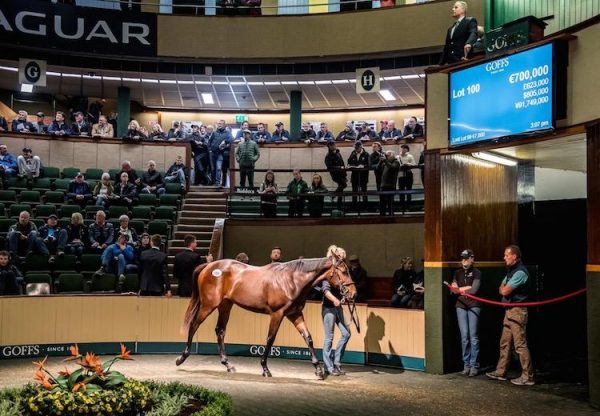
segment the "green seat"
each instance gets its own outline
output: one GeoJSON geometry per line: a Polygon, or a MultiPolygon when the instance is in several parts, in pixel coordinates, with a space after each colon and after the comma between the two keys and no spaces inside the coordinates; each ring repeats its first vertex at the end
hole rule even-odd
{"type": "Polygon", "coordinates": [[[165,185],[165,189],[167,194],[173,194],[180,195],[182,192],[181,184],[179,183],[166,183],[165,185]]]}
{"type": "Polygon", "coordinates": [[[98,270],[101,266],[101,256],[98,254],[82,254],[80,260],[79,269],[82,274],[92,274],[98,270]]]}
{"type": "Polygon", "coordinates": [[[128,208],[125,206],[118,206],[114,205],[116,206],[110,206],[108,212],[108,217],[112,219],[117,219],[122,215],[127,215],[128,213],[128,208]]]}
{"type": "Polygon", "coordinates": [[[104,274],[100,276],[95,274],[93,274],[91,278],[91,282],[90,289],[91,292],[116,292],[116,288],[117,278],[114,274],[104,274]]]}
{"type": "Polygon", "coordinates": [[[109,169],[109,174],[112,181],[118,182],[118,178],[115,176],[121,172],[121,169],[109,169]]]}
{"type": "Polygon", "coordinates": [[[46,218],[53,214],[56,215],[57,213],[57,209],[56,205],[52,204],[40,204],[42,205],[38,205],[35,209],[35,217],[38,218],[46,218]]]}
{"type": "Polygon", "coordinates": [[[141,193],[140,193],[138,197],[138,201],[139,205],[148,206],[153,206],[153,207],[157,205],[158,199],[156,195],[155,194],[141,193]]]}
{"type": "Polygon", "coordinates": [[[24,267],[26,269],[27,273],[31,272],[42,273],[50,273],[50,266],[48,262],[48,256],[43,255],[39,254],[34,254],[27,256],[26,261],[24,267]]]}
{"type": "Polygon", "coordinates": [[[158,234],[162,236],[165,240],[168,239],[169,233],[169,225],[167,222],[163,221],[155,221],[157,220],[150,222],[148,225],[148,233],[151,235],[158,234]]]}
{"type": "Polygon", "coordinates": [[[62,228],[66,229],[66,228],[71,222],[71,218],[59,218],[58,220],[58,224],[60,228],[62,228]]]}
{"type": "Polygon", "coordinates": [[[87,180],[86,178],[86,181],[88,184],[91,190],[92,190],[92,192],[95,187],[98,181],[96,180],[87,180]]]}
{"type": "Polygon", "coordinates": [[[63,168],[62,174],[63,178],[71,180],[75,179],[75,177],[80,171],[80,169],[78,168],[73,167],[63,168]]]}
{"type": "Polygon", "coordinates": [[[50,274],[48,273],[27,272],[25,276],[25,282],[26,284],[33,283],[48,283],[51,287],[52,285],[52,279],[50,274]]]}
{"type": "Polygon", "coordinates": [[[43,226],[47,224],[47,219],[38,218],[34,218],[29,220],[34,223],[38,229],[43,226]]]}
{"type": "Polygon", "coordinates": [[[18,191],[27,190],[28,188],[28,180],[25,178],[21,178],[17,176],[11,176],[9,180],[9,189],[18,190],[18,191]]]}
{"type": "Polygon", "coordinates": [[[62,205],[60,209],[60,217],[63,218],[69,218],[73,215],[72,214],[77,212],[81,212],[81,207],[78,205],[62,205]]]}
{"type": "Polygon", "coordinates": [[[54,182],[55,185],[55,189],[58,190],[67,191],[70,183],[73,179],[56,179],[54,182]]]}
{"type": "Polygon", "coordinates": [[[84,218],[95,218],[96,213],[100,210],[104,210],[104,207],[97,205],[89,205],[85,207],[85,213],[84,218]]]}
{"type": "Polygon", "coordinates": [[[12,190],[0,190],[0,202],[4,203],[7,207],[8,206],[12,204],[17,203],[17,196],[16,191],[12,190]]]}
{"type": "Polygon", "coordinates": [[[65,192],[63,191],[47,191],[44,195],[45,203],[53,204],[59,206],[63,205],[65,202],[65,192]]]}
{"type": "Polygon", "coordinates": [[[7,234],[10,227],[16,223],[15,219],[9,218],[0,218],[0,235],[5,235],[7,234]]]}
{"type": "Polygon", "coordinates": [[[169,206],[161,206],[156,208],[154,216],[154,220],[157,220],[166,221],[170,223],[175,221],[176,214],[176,210],[175,207],[169,206]]]}
{"type": "Polygon", "coordinates": [[[77,257],[74,255],[64,255],[60,256],[56,256],[55,261],[53,265],[54,269],[54,274],[59,275],[62,273],[72,273],[77,271],[77,257]]]}
{"type": "Polygon", "coordinates": [[[0,218],[6,217],[6,209],[5,204],[0,202],[0,218]]]}
{"type": "Polygon", "coordinates": [[[137,274],[126,274],[124,284],[123,282],[122,288],[122,292],[138,292],[140,284],[139,283],[139,278],[137,274]]]}
{"type": "Polygon", "coordinates": [[[32,190],[35,191],[39,191],[40,193],[44,193],[50,190],[51,190],[52,185],[51,180],[50,178],[43,177],[45,178],[38,178],[33,182],[33,186],[32,190]]]}
{"type": "Polygon", "coordinates": [[[151,207],[147,206],[143,206],[139,205],[141,206],[136,206],[132,208],[131,214],[131,218],[136,219],[138,219],[148,221],[151,219],[152,211],[151,207]]]}
{"type": "Polygon", "coordinates": [[[134,229],[138,235],[138,236],[145,232],[144,221],[139,220],[135,219],[137,220],[130,220],[129,222],[129,226],[134,229]]]}
{"type": "Polygon", "coordinates": [[[159,197],[159,206],[165,206],[178,207],[179,205],[179,197],[178,195],[168,194],[164,194],[159,197]]]}
{"type": "Polygon", "coordinates": [[[41,196],[40,192],[39,191],[35,191],[31,190],[33,191],[22,191],[19,196],[20,202],[20,203],[24,203],[34,205],[40,204],[41,196]]]}
{"type": "Polygon", "coordinates": [[[102,169],[94,168],[87,168],[84,175],[87,180],[100,180],[104,172],[102,169]]]}
{"type": "Polygon", "coordinates": [[[9,211],[9,216],[12,217],[18,217],[22,211],[27,211],[31,214],[32,213],[32,209],[31,205],[27,204],[14,204],[10,206],[9,211]]]}
{"type": "Polygon", "coordinates": [[[55,179],[60,177],[60,172],[59,168],[55,167],[43,167],[41,173],[44,178],[50,178],[55,179]]]}
{"type": "Polygon", "coordinates": [[[55,285],[56,293],[84,293],[84,281],[83,276],[79,273],[61,273],[57,279],[55,285]]]}

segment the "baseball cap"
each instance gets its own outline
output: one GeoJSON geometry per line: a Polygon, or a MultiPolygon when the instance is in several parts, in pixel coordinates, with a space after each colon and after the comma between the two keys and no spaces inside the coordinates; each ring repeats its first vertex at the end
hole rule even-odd
{"type": "Polygon", "coordinates": [[[77,177],[82,177],[85,175],[81,172],[79,172],[74,176],[77,177]]]}
{"type": "Polygon", "coordinates": [[[32,152],[32,149],[29,147],[24,147],[22,150],[22,152],[32,152]]]}
{"type": "Polygon", "coordinates": [[[467,259],[473,257],[474,257],[474,255],[473,251],[469,249],[464,249],[460,254],[460,258],[463,259],[467,259]]]}
{"type": "Polygon", "coordinates": [[[36,116],[37,115],[39,117],[43,117],[45,116],[43,112],[37,112],[36,116]]]}
{"type": "Polygon", "coordinates": [[[326,146],[335,145],[335,141],[330,139],[328,139],[326,144],[328,145],[326,146]]]}
{"type": "Polygon", "coordinates": [[[58,219],[57,215],[53,214],[52,214],[47,217],[49,218],[53,218],[57,220],[58,219]]]}
{"type": "Polygon", "coordinates": [[[354,143],[354,146],[355,148],[360,147],[364,146],[363,145],[362,141],[358,140],[354,143]]]}
{"type": "Polygon", "coordinates": [[[284,123],[280,121],[276,123],[275,126],[280,126],[284,125],[284,123]]]}

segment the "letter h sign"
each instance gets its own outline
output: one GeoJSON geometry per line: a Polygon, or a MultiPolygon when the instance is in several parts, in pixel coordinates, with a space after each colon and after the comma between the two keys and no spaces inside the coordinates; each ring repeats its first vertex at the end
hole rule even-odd
{"type": "Polygon", "coordinates": [[[380,67],[373,67],[371,68],[362,68],[356,70],[356,90],[357,94],[361,94],[377,92],[380,90],[380,67]]]}

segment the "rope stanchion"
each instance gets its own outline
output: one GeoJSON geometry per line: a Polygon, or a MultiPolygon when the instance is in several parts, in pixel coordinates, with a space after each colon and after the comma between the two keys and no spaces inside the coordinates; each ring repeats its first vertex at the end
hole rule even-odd
{"type": "Polygon", "coordinates": [[[460,293],[459,289],[451,286],[449,283],[444,281],[443,283],[450,291],[454,293],[483,303],[507,308],[512,307],[531,307],[542,306],[557,303],[574,297],[585,293],[588,289],[583,288],[565,295],[554,298],[548,299],[541,301],[529,302],[511,303],[507,303],[496,301],[491,300],[479,297],[466,293],[460,293]]]}

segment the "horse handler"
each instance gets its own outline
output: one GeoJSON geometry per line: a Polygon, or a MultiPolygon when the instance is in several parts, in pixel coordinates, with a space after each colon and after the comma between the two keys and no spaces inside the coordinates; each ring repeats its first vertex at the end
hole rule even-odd
{"type": "Polygon", "coordinates": [[[322,314],[325,336],[323,350],[323,360],[325,367],[325,371],[329,374],[335,376],[346,375],[342,369],[340,363],[345,351],[346,346],[350,338],[351,334],[350,328],[345,319],[341,302],[342,295],[337,288],[331,286],[326,279],[322,284],[323,297],[322,314]],[[332,348],[335,327],[336,323],[341,333],[341,336],[334,352],[332,348]]]}

